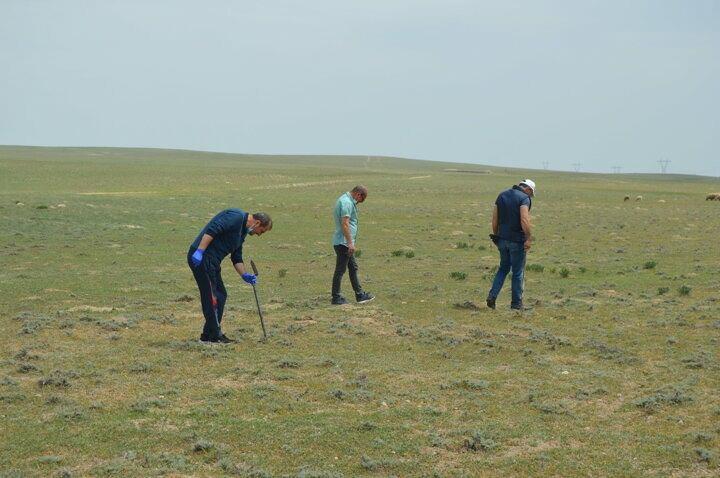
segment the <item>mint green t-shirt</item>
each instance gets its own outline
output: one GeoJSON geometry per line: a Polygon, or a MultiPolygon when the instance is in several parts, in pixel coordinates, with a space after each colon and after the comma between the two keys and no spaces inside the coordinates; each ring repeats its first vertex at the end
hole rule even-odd
{"type": "Polygon", "coordinates": [[[354,244],[356,240],[358,228],[358,216],[356,202],[349,192],[346,192],[337,199],[334,209],[335,231],[333,237],[333,245],[347,245],[347,242],[342,232],[341,222],[343,217],[350,217],[349,223],[351,236],[354,244]]]}

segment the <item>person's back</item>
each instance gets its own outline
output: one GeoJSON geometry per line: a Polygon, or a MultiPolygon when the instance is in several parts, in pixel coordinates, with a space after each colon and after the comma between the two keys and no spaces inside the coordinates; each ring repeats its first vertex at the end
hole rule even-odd
{"type": "MultiPolygon", "coordinates": [[[[214,239],[207,249],[206,256],[212,259],[217,265],[221,262],[225,256],[241,248],[246,235],[246,225],[248,214],[240,209],[236,208],[230,208],[222,211],[215,215],[200,232],[191,245],[191,248],[197,248],[205,234],[211,235],[214,239]]],[[[234,262],[238,262],[242,257],[240,252],[240,256],[236,257],[234,262]]]]}
{"type": "Polygon", "coordinates": [[[528,206],[528,211],[531,207],[531,201],[530,196],[516,185],[499,194],[496,200],[499,227],[497,235],[502,239],[517,242],[524,243],[527,238],[521,227],[520,206],[528,206]]]}

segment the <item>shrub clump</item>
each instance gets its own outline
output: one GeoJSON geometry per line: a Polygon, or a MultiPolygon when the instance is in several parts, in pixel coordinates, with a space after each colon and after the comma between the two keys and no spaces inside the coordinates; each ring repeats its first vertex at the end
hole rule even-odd
{"type": "Polygon", "coordinates": [[[230,475],[234,475],[251,478],[270,478],[273,476],[266,471],[250,464],[244,463],[234,463],[225,457],[218,462],[218,466],[226,473],[230,475]]]}
{"type": "Polygon", "coordinates": [[[708,463],[708,464],[712,461],[713,457],[713,453],[710,451],[704,448],[695,448],[695,452],[700,462],[708,463]]]}
{"type": "Polygon", "coordinates": [[[546,331],[539,330],[532,330],[529,336],[529,340],[535,342],[543,342],[553,347],[558,345],[562,346],[566,346],[571,345],[570,339],[560,336],[556,336],[546,331]]]}
{"type": "Polygon", "coordinates": [[[661,389],[656,390],[654,394],[646,397],[641,398],[635,401],[634,405],[647,411],[653,411],[658,409],[663,405],[678,405],[684,403],[690,402],[694,399],[681,388],[673,386],[668,386],[661,389]]]}
{"type": "Polygon", "coordinates": [[[682,296],[688,296],[690,293],[692,289],[688,286],[686,285],[682,285],[678,290],[679,294],[682,296]]]}
{"type": "Polygon", "coordinates": [[[540,264],[530,264],[526,266],[526,270],[534,272],[538,272],[540,273],[544,272],[544,266],[540,264]]]}
{"type": "Polygon", "coordinates": [[[144,413],[149,411],[152,408],[165,408],[168,403],[167,401],[159,398],[150,398],[148,399],[144,399],[136,402],[131,405],[130,409],[134,412],[144,413]]]}
{"type": "Polygon", "coordinates": [[[701,369],[707,367],[711,360],[710,355],[703,351],[696,354],[682,359],[681,362],[684,364],[686,368],[695,369],[701,369]]]}
{"type": "Polygon", "coordinates": [[[343,478],[344,475],[342,473],[320,470],[315,470],[307,468],[303,468],[298,471],[297,478],[343,478]]]}
{"type": "Polygon", "coordinates": [[[566,267],[562,267],[559,273],[562,278],[566,278],[569,277],[570,273],[569,269],[566,267]]]}
{"type": "Polygon", "coordinates": [[[466,438],[462,447],[470,451],[477,451],[488,452],[495,449],[499,446],[496,441],[489,437],[484,433],[480,431],[474,431],[470,438],[466,438]]]}
{"type": "Polygon", "coordinates": [[[484,390],[489,387],[489,383],[484,380],[465,379],[457,383],[457,387],[469,390],[484,390]]]}
{"type": "Polygon", "coordinates": [[[38,386],[43,387],[52,386],[60,388],[66,388],[71,386],[69,379],[77,376],[77,374],[72,372],[66,372],[58,370],[54,370],[49,376],[42,378],[38,381],[38,386]]]}
{"type": "Polygon", "coordinates": [[[643,268],[646,269],[653,269],[655,268],[657,264],[656,261],[651,260],[644,263],[643,268]]]}
{"type": "Polygon", "coordinates": [[[466,279],[467,275],[465,272],[459,271],[454,271],[449,273],[450,278],[460,281],[466,279]]]}
{"type": "Polygon", "coordinates": [[[215,448],[214,443],[208,440],[201,439],[197,441],[192,445],[192,450],[195,452],[206,452],[211,450],[215,448]]]}
{"type": "Polygon", "coordinates": [[[277,362],[277,367],[282,368],[300,368],[300,364],[298,361],[289,359],[283,359],[277,362]]]}
{"type": "Polygon", "coordinates": [[[395,463],[391,460],[386,460],[388,459],[380,460],[375,460],[371,458],[366,455],[362,455],[360,462],[360,465],[365,469],[369,471],[376,471],[393,465],[395,463]]]}

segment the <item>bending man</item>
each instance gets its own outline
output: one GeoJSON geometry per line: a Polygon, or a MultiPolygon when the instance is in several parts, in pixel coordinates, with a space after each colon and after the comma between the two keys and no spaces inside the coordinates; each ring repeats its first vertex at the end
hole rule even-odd
{"type": "Polygon", "coordinates": [[[222,278],[220,264],[229,253],[235,269],[246,283],[255,284],[257,280],[256,275],[247,272],[243,263],[242,248],[247,234],[258,236],[272,229],[272,219],[266,214],[261,212],[250,214],[238,209],[234,208],[221,211],[202,229],[188,250],[187,259],[199,289],[202,309],[205,321],[200,340],[204,342],[228,343],[233,342],[220,330],[227,294],[222,278]]]}
{"type": "Polygon", "coordinates": [[[531,246],[531,235],[530,212],[535,189],[535,184],[532,180],[526,179],[513,187],[500,193],[495,202],[492,219],[492,238],[500,253],[500,263],[486,301],[488,307],[495,309],[496,299],[499,294],[508,273],[512,270],[511,288],[512,290],[511,309],[521,310],[523,306],[522,301],[526,255],[531,246]]]}

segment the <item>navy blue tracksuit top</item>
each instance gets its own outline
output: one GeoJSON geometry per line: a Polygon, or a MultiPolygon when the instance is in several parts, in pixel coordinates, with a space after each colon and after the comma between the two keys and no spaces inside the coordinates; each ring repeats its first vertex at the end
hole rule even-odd
{"type": "Polygon", "coordinates": [[[498,195],[495,203],[497,207],[499,227],[498,234],[501,239],[524,243],[526,239],[525,235],[521,227],[520,216],[520,207],[524,205],[530,209],[532,206],[531,199],[519,186],[515,185],[510,189],[504,191],[498,195]]]}
{"type": "Polygon", "coordinates": [[[243,262],[242,253],[242,246],[247,234],[247,225],[248,213],[236,208],[232,208],[221,211],[208,222],[191,245],[191,250],[195,250],[199,245],[204,234],[212,236],[213,240],[207,248],[204,255],[207,259],[218,265],[228,254],[231,254],[231,259],[233,264],[243,262]]]}

